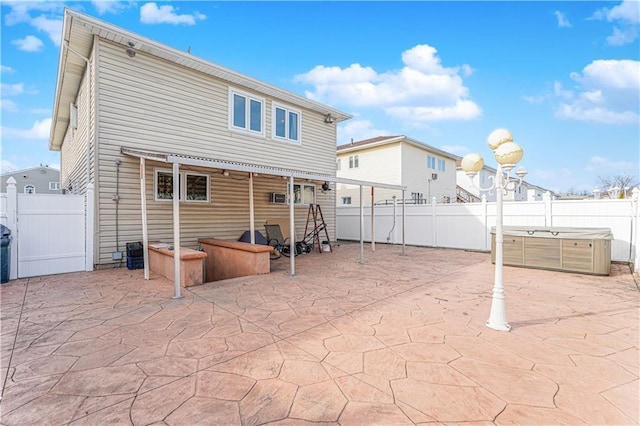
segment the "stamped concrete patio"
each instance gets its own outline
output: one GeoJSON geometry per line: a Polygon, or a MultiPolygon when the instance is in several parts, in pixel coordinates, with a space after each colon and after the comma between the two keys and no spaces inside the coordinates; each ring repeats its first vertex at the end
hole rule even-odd
{"type": "Polygon", "coordinates": [[[639,321],[640,293],[628,266],[614,263],[611,276],[603,277],[505,267],[507,310],[512,332],[494,331],[486,327],[494,268],[487,253],[408,247],[403,257],[400,247],[379,245],[373,254],[367,246],[365,265],[360,265],[358,244],[341,244],[331,253],[316,253],[297,257],[297,277],[288,276],[288,258],[273,261],[271,275],[230,280],[183,289],[183,299],[173,299],[173,283],[156,275],[144,282],[142,270],[106,270],[18,280],[1,286],[2,397],[0,422],[4,425],[88,425],[125,424],[146,425],[369,424],[397,425],[408,424],[639,424],[639,321]]]}

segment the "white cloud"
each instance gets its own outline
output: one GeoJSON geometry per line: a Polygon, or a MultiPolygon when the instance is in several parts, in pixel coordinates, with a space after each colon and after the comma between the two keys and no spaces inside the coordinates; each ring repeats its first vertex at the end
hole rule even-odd
{"type": "Polygon", "coordinates": [[[1,160],[0,163],[0,172],[3,174],[11,172],[18,170],[18,167],[13,163],[7,160],[1,160]]]}
{"type": "Polygon", "coordinates": [[[306,91],[306,97],[330,104],[354,107],[378,108],[411,124],[419,124],[425,121],[450,120],[466,120],[476,118],[482,113],[478,105],[469,99],[468,89],[464,86],[462,75],[468,75],[473,71],[468,65],[447,68],[443,66],[435,48],[425,44],[416,46],[402,53],[402,59],[405,66],[399,70],[386,71],[381,73],[371,68],[355,63],[345,68],[335,67],[317,66],[305,74],[296,75],[294,82],[313,85],[313,90],[306,91]]]}
{"type": "Polygon", "coordinates": [[[618,5],[611,8],[603,8],[595,12],[592,17],[593,19],[604,20],[618,24],[613,29],[613,34],[607,37],[607,42],[611,45],[623,45],[634,41],[638,35],[638,26],[640,23],[640,6],[637,0],[624,0],[618,5]]]}
{"type": "Polygon", "coordinates": [[[7,83],[1,83],[0,86],[0,95],[5,96],[12,96],[19,95],[23,93],[24,93],[24,84],[22,83],[9,84],[7,83]]]}
{"type": "Polygon", "coordinates": [[[637,124],[640,117],[638,113],[640,109],[640,61],[628,60],[595,60],[585,67],[581,73],[575,72],[570,74],[571,79],[577,83],[577,89],[573,91],[564,90],[559,82],[555,82],[555,94],[561,101],[556,112],[557,118],[571,119],[609,124],[637,124]]]}
{"type": "Polygon", "coordinates": [[[454,154],[454,155],[463,156],[469,153],[470,153],[470,151],[468,147],[457,145],[445,145],[439,148],[443,150],[443,151],[454,154]]]}
{"type": "Polygon", "coordinates": [[[62,34],[62,27],[63,23],[62,19],[53,18],[49,18],[42,15],[31,20],[31,25],[39,30],[44,32],[48,35],[50,39],[56,46],[60,46],[61,42],[62,34]]]}
{"type": "Polygon", "coordinates": [[[599,156],[593,156],[583,170],[591,172],[597,171],[601,172],[614,171],[618,174],[621,172],[629,170],[630,171],[634,170],[634,167],[636,167],[633,162],[628,161],[624,160],[616,161],[605,157],[599,156]]]}
{"type": "Polygon", "coordinates": [[[43,46],[43,42],[38,38],[32,35],[28,35],[24,38],[11,41],[11,44],[17,46],[19,50],[27,52],[36,52],[41,50],[43,46]]]}
{"type": "Polygon", "coordinates": [[[11,66],[0,65],[0,72],[5,73],[10,73],[14,72],[13,68],[9,67],[11,66]]]}
{"type": "Polygon", "coordinates": [[[347,123],[338,127],[337,134],[338,145],[348,144],[353,140],[354,142],[380,136],[387,136],[391,134],[387,131],[374,128],[373,124],[368,120],[349,120],[347,123]]]}
{"type": "Polygon", "coordinates": [[[562,28],[567,28],[572,27],[572,25],[566,17],[564,13],[561,12],[556,10],[554,13],[556,17],[558,22],[558,26],[562,28]]]}
{"type": "Polygon", "coordinates": [[[114,14],[126,9],[135,5],[135,2],[130,1],[126,2],[114,0],[92,0],[91,2],[96,9],[98,14],[102,15],[106,13],[110,13],[114,14]]]}
{"type": "Polygon", "coordinates": [[[142,23],[151,24],[156,24],[163,23],[174,24],[195,25],[197,21],[203,20],[207,17],[201,13],[195,12],[192,14],[178,14],[177,9],[170,5],[163,5],[159,7],[156,3],[151,2],[143,5],[140,9],[140,19],[142,23]]]}
{"type": "Polygon", "coordinates": [[[46,119],[36,121],[30,129],[21,129],[2,127],[1,130],[2,138],[8,138],[26,140],[44,140],[48,139],[51,125],[51,117],[46,119]]]}
{"type": "Polygon", "coordinates": [[[0,99],[0,110],[8,112],[17,112],[17,104],[11,100],[7,99],[0,99]]]}

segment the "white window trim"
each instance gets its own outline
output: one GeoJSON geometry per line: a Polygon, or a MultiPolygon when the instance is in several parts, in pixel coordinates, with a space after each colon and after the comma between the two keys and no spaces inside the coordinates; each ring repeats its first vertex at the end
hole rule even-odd
{"type": "Polygon", "coordinates": [[[26,184],[23,190],[25,194],[36,194],[36,189],[35,185],[31,184],[26,184]],[[33,190],[33,192],[29,192],[28,193],[27,188],[32,188],[33,190]]]}
{"type": "Polygon", "coordinates": [[[351,205],[352,203],[352,197],[350,196],[343,196],[342,199],[342,205],[351,205]]]}
{"type": "MultiPolygon", "coordinates": [[[[211,195],[211,179],[209,174],[189,171],[184,171],[179,173],[179,186],[180,202],[189,203],[210,203],[211,195]],[[206,184],[207,188],[206,190],[207,198],[204,200],[190,200],[186,199],[186,186],[187,176],[202,176],[206,177],[206,184]]],[[[154,182],[153,186],[154,190],[154,201],[161,202],[172,202],[173,198],[158,198],[158,174],[162,172],[173,176],[173,171],[170,169],[154,168],[154,182]]]]}
{"type": "Polygon", "coordinates": [[[298,186],[301,188],[301,195],[305,194],[304,193],[304,187],[313,187],[314,191],[314,198],[312,203],[307,203],[303,202],[302,198],[299,202],[295,202],[295,198],[294,201],[294,206],[307,206],[310,204],[316,204],[317,196],[317,188],[315,184],[303,183],[294,183],[294,198],[295,196],[295,187],[298,186]]]}
{"type": "Polygon", "coordinates": [[[228,100],[228,127],[231,131],[244,133],[249,135],[265,137],[266,119],[266,100],[253,94],[229,87],[228,100]],[[252,100],[260,102],[262,106],[261,111],[261,131],[259,132],[250,129],[250,116],[247,111],[245,111],[246,117],[246,123],[247,127],[245,128],[234,126],[233,121],[234,115],[234,108],[233,99],[234,95],[244,96],[247,100],[246,108],[250,108],[250,100],[252,100]]]}
{"type": "Polygon", "coordinates": [[[301,111],[283,104],[279,104],[274,102],[273,101],[271,110],[272,122],[272,137],[274,140],[281,141],[293,144],[301,145],[302,135],[301,136],[302,126],[302,113],[301,111]],[[284,110],[286,118],[285,131],[286,136],[283,137],[276,135],[276,108],[284,110]],[[289,132],[288,119],[290,111],[298,115],[298,139],[290,139],[288,136],[289,132]]]}
{"type": "Polygon", "coordinates": [[[49,190],[59,190],[60,188],[60,184],[57,182],[49,182],[49,190]]]}

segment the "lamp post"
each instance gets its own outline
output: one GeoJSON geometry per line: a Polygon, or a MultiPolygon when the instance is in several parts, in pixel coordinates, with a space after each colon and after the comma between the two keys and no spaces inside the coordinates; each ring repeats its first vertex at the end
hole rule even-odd
{"type": "Polygon", "coordinates": [[[521,166],[516,173],[519,180],[515,181],[510,175],[512,170],[521,159],[523,155],[523,150],[521,146],[514,142],[511,133],[505,129],[496,129],[488,137],[488,146],[493,150],[495,158],[498,163],[496,175],[488,177],[493,180],[488,188],[482,188],[475,185],[474,179],[477,174],[484,166],[484,159],[478,154],[469,154],[462,159],[461,166],[471,180],[473,186],[482,191],[489,191],[496,190],[495,265],[495,274],[490,315],[486,325],[491,328],[500,331],[509,331],[511,326],[507,323],[504,293],[503,278],[503,196],[509,191],[515,191],[520,185],[527,172],[521,166]]]}

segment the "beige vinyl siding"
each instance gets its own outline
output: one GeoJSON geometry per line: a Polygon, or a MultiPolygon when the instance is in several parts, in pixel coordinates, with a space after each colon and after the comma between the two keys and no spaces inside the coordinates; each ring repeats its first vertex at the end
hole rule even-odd
{"type": "MultiPolygon", "coordinates": [[[[208,175],[210,179],[210,203],[180,202],[181,245],[196,249],[198,238],[213,238],[237,240],[243,232],[250,229],[249,216],[249,179],[247,173],[232,172],[226,177],[222,175],[222,170],[187,166],[179,168],[181,172],[189,171],[208,175]]],[[[121,155],[120,174],[119,178],[118,249],[124,252],[126,242],[142,241],[142,224],[140,202],[139,159],[121,155]]],[[[116,236],[115,203],[110,196],[116,193],[115,182],[115,164],[105,161],[101,167],[104,179],[103,188],[99,198],[99,206],[103,218],[99,223],[100,247],[97,263],[104,265],[113,263],[112,252],[116,251],[116,236]]],[[[154,201],[154,169],[172,170],[170,164],[146,161],[146,192],[149,241],[173,242],[173,203],[169,201],[154,201]]],[[[265,236],[264,225],[268,219],[289,218],[289,206],[269,203],[269,192],[286,192],[287,181],[277,176],[260,175],[254,178],[255,228],[265,236]]],[[[314,182],[316,186],[317,201],[321,206],[331,239],[335,240],[335,220],[334,191],[321,192],[321,182],[314,182]]],[[[308,206],[295,206],[296,234],[300,240],[304,235],[308,206]]],[[[310,184],[306,180],[295,183],[310,184]]]]}
{"type": "MultiPolygon", "coordinates": [[[[143,240],[140,200],[139,159],[120,154],[121,146],[158,151],[331,174],[335,173],[335,125],[327,125],[320,114],[294,107],[301,111],[301,145],[271,140],[271,100],[263,94],[251,92],[242,87],[235,88],[265,99],[264,124],[266,139],[229,130],[228,112],[229,83],[139,52],[134,58],[128,57],[120,47],[100,39],[97,49],[98,76],[96,97],[98,105],[96,128],[99,178],[96,187],[97,212],[96,241],[97,246],[96,265],[120,264],[112,260],[113,251],[125,251],[125,243],[143,240]],[[112,198],[119,193],[118,222],[116,227],[116,204],[112,198]],[[119,183],[116,187],[116,159],[120,159],[119,183]]],[[[187,166],[180,168],[210,175],[210,203],[180,203],[181,245],[197,249],[197,238],[237,239],[249,227],[249,201],[248,174],[233,173],[228,177],[223,177],[220,170],[187,166]]],[[[173,218],[171,202],[154,201],[154,168],[171,169],[171,165],[147,161],[146,187],[149,239],[173,242],[173,218]]],[[[289,206],[269,204],[268,192],[286,192],[286,181],[280,177],[260,175],[254,179],[255,229],[264,234],[264,224],[267,219],[289,217],[289,206]]],[[[335,239],[335,191],[321,192],[321,182],[315,182],[317,201],[321,204],[331,239],[335,239]]],[[[308,206],[296,206],[296,234],[303,237],[308,206]]]]}
{"type": "MultiPolygon", "coordinates": [[[[77,128],[75,129],[69,125],[61,148],[61,188],[74,193],[85,193],[87,182],[86,176],[87,166],[87,133],[89,128],[89,124],[87,118],[87,111],[86,84],[87,72],[85,71],[75,103],[77,110],[77,128]]],[[[90,173],[92,173],[92,166],[93,157],[90,153],[90,173]]],[[[94,110],[93,95],[90,99],[91,104],[90,110],[94,110]]],[[[93,119],[93,111],[90,111],[91,117],[93,119]]],[[[62,108],[70,108],[68,104],[62,108]]],[[[92,130],[89,136],[93,137],[92,130]]],[[[94,86],[92,83],[92,91],[94,86]]]]}
{"type": "Polygon", "coordinates": [[[262,98],[266,98],[264,120],[265,138],[231,130],[228,126],[229,96],[229,83],[141,53],[134,58],[128,57],[121,48],[101,40],[100,49],[100,140],[102,145],[109,144],[235,161],[324,173],[334,173],[335,145],[335,125],[326,125],[321,114],[302,109],[300,130],[302,143],[298,145],[271,139],[271,117],[272,101],[263,94],[253,92],[242,87],[230,86],[262,98]]]}

